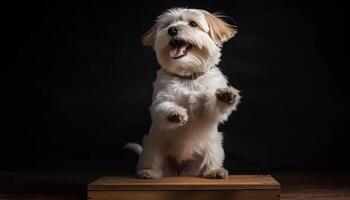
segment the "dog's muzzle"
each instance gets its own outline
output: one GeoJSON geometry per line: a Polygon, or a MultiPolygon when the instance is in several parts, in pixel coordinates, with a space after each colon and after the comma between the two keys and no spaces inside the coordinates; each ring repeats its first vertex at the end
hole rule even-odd
{"type": "Polygon", "coordinates": [[[186,56],[189,50],[190,51],[193,47],[193,45],[185,40],[177,37],[173,37],[170,41],[169,43],[171,47],[170,51],[169,52],[169,56],[174,59],[177,59],[186,56]]]}

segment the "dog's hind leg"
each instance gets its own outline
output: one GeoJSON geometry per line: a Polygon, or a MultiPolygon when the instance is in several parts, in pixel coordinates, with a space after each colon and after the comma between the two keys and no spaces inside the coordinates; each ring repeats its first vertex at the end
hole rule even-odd
{"type": "Polygon", "coordinates": [[[137,177],[143,179],[154,179],[159,178],[163,176],[162,168],[163,162],[163,157],[159,149],[156,144],[152,144],[151,140],[149,136],[150,135],[145,135],[143,141],[143,150],[139,158],[137,169],[137,177]]]}
{"type": "MultiPolygon", "coordinates": [[[[222,167],[225,155],[224,154],[224,150],[221,144],[222,137],[219,137],[217,141],[213,141],[208,148],[206,154],[205,164],[203,169],[203,173],[202,176],[206,178],[213,179],[222,179],[227,177],[228,175],[228,171],[222,167]]],[[[220,134],[222,133],[218,133],[216,134],[220,134]]]]}

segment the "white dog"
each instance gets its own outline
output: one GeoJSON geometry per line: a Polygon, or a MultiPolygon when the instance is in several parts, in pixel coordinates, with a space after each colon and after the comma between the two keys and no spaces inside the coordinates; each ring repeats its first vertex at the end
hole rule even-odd
{"type": "Polygon", "coordinates": [[[204,10],[181,8],[174,8],[168,10],[159,16],[153,26],[143,37],[143,45],[152,46],[156,53],[157,59],[162,68],[158,70],[156,80],[154,84],[153,102],[150,108],[152,123],[149,134],[144,136],[142,147],[132,142],[125,147],[134,150],[140,155],[137,168],[137,177],[147,179],[152,179],[164,176],[184,175],[189,176],[202,176],[208,178],[225,178],[229,172],[223,168],[224,152],[222,145],[222,133],[218,131],[218,124],[225,121],[233,110],[235,110],[240,100],[239,91],[228,85],[228,82],[217,66],[220,60],[222,44],[231,38],[236,34],[235,27],[224,22],[218,15],[212,14],[204,10]]]}

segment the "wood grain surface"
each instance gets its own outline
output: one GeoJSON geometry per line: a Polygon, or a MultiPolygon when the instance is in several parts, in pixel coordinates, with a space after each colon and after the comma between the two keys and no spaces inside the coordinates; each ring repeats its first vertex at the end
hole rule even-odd
{"type": "Polygon", "coordinates": [[[280,200],[280,194],[279,190],[203,190],[205,191],[196,190],[192,191],[190,190],[182,191],[179,190],[175,191],[99,191],[89,192],[88,196],[88,200],[280,200]]]}
{"type": "Polygon", "coordinates": [[[280,185],[275,179],[268,175],[232,175],[225,179],[207,179],[199,177],[166,177],[158,179],[151,180],[137,179],[133,177],[129,176],[121,177],[103,177],[99,179],[88,185],[88,190],[156,190],[223,190],[246,189],[280,189],[280,185]]]}
{"type": "Polygon", "coordinates": [[[88,185],[88,199],[91,200],[174,200],[183,199],[194,200],[198,199],[205,200],[250,200],[254,199],[265,200],[280,200],[280,185],[275,179],[268,175],[233,175],[225,179],[207,179],[199,177],[167,177],[151,180],[137,179],[134,177],[103,177],[88,185]]]}

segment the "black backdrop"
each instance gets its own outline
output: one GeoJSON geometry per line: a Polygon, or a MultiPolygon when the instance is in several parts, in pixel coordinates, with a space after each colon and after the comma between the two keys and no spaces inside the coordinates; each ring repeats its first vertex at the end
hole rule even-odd
{"type": "Polygon", "coordinates": [[[1,169],[62,169],[131,171],[135,168],[137,156],[133,153],[123,150],[123,145],[129,141],[141,142],[142,136],[147,133],[150,123],[148,108],[151,102],[152,84],[158,67],[153,51],[141,45],[140,37],[152,24],[157,15],[166,9],[176,6],[183,6],[224,12],[238,23],[239,33],[235,39],[225,44],[220,67],[233,85],[242,91],[242,103],[227,123],[219,127],[225,134],[226,166],[231,170],[241,171],[258,170],[331,169],[345,169],[350,167],[348,125],[349,101],[347,96],[349,79],[345,69],[350,65],[346,54],[347,42],[345,7],[342,3],[331,2],[259,1],[248,0],[240,1],[115,1],[111,2],[93,1],[61,1],[14,2],[3,6],[3,54],[2,65],[7,67],[2,82],[2,116],[0,163],[1,169]]]}

